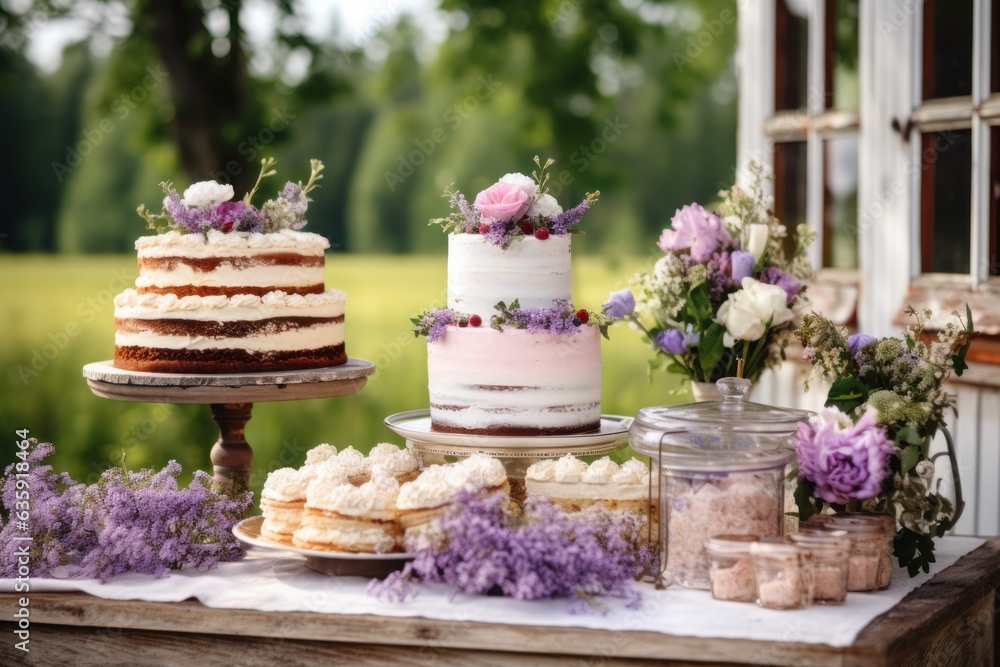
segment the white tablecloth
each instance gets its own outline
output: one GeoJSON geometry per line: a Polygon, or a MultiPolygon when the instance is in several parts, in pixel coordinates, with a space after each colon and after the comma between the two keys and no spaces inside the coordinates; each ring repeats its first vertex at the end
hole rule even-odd
{"type": "MultiPolygon", "coordinates": [[[[274,611],[303,611],[334,614],[376,614],[389,617],[411,616],[469,622],[513,623],[557,627],[580,627],[619,631],[652,631],[675,635],[814,643],[848,647],[868,623],[897,604],[907,594],[985,542],[981,539],[950,537],[937,541],[937,562],[929,573],[910,579],[903,570],[895,570],[890,589],[870,594],[851,593],[843,606],[817,606],[795,611],[764,610],[752,604],[714,601],[708,592],[673,587],[659,591],[647,584],[637,584],[644,594],[641,609],[628,609],[619,600],[608,600],[606,613],[567,614],[565,600],[520,601],[506,598],[459,594],[452,597],[446,587],[422,587],[419,596],[405,603],[383,602],[366,594],[367,579],[320,575],[304,568],[302,557],[253,550],[244,561],[223,564],[210,572],[180,571],[159,580],[145,575],[123,575],[105,584],[92,580],[56,579],[30,579],[31,592],[80,591],[105,599],[174,602],[194,598],[209,607],[274,611]]],[[[14,592],[14,581],[0,580],[1,592],[14,592]]]]}

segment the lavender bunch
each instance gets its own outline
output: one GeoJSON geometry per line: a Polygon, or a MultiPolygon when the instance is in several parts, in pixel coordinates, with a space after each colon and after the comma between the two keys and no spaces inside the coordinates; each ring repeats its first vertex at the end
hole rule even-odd
{"type": "MultiPolygon", "coordinates": [[[[163,576],[171,569],[192,568],[208,570],[220,562],[240,559],[245,553],[231,531],[234,524],[251,506],[252,494],[247,492],[231,496],[214,489],[210,475],[197,471],[190,485],[182,490],[176,482],[182,467],[173,460],[162,471],[143,470],[136,473],[123,468],[105,471],[96,483],[89,486],[75,482],[65,473],[58,474],[41,462],[54,451],[51,443],[33,444],[27,459],[27,478],[18,478],[17,463],[5,470],[2,501],[8,521],[0,531],[0,554],[11,555],[25,542],[17,537],[31,536],[30,563],[32,576],[50,576],[56,566],[70,566],[72,574],[106,581],[119,574],[133,572],[163,576]],[[26,481],[30,502],[28,518],[23,524],[18,517],[18,482],[26,481]]],[[[8,557],[0,565],[0,576],[16,576],[17,557],[8,557]]]]}
{"type": "Polygon", "coordinates": [[[530,333],[537,333],[546,332],[556,335],[569,335],[577,333],[584,322],[579,311],[575,310],[568,300],[560,299],[554,300],[552,306],[548,308],[520,308],[519,300],[515,299],[509,306],[503,302],[499,302],[494,308],[499,312],[491,317],[491,327],[500,331],[504,325],[513,327],[517,329],[525,329],[530,333]]]}
{"type": "Polygon", "coordinates": [[[383,581],[372,580],[368,592],[383,599],[402,602],[417,594],[417,583],[446,583],[459,591],[475,594],[497,593],[519,599],[562,598],[576,597],[571,610],[584,610],[598,607],[597,596],[623,597],[633,608],[641,601],[641,595],[630,584],[648,563],[649,555],[645,546],[639,548],[640,520],[633,514],[601,512],[570,516],[544,499],[531,498],[526,501],[524,518],[516,519],[505,508],[505,499],[501,494],[479,495],[464,490],[436,521],[435,527],[445,540],[421,548],[412,562],[383,581]]]}
{"type": "Polygon", "coordinates": [[[445,195],[449,200],[449,206],[453,212],[446,217],[433,219],[429,223],[429,225],[440,225],[445,232],[472,233],[478,231],[480,224],[480,215],[459,190],[452,191],[445,189],[445,195]]]}
{"type": "Polygon", "coordinates": [[[588,193],[583,201],[575,207],[549,219],[549,225],[553,234],[559,235],[566,234],[570,228],[578,224],[586,212],[598,199],[600,195],[600,190],[593,193],[588,193]]]}
{"type": "Polygon", "coordinates": [[[0,531],[0,577],[17,577],[18,558],[24,545],[28,545],[31,576],[41,577],[50,576],[55,568],[80,558],[96,546],[95,535],[82,530],[84,519],[83,498],[87,486],[76,482],[66,473],[55,473],[50,465],[42,463],[55,449],[50,443],[37,443],[33,438],[24,460],[7,466],[2,483],[2,503],[5,522],[0,531]],[[32,537],[29,543],[23,537],[32,537]]]}
{"type": "Polygon", "coordinates": [[[506,250],[514,240],[522,237],[522,231],[520,227],[512,223],[498,220],[494,220],[489,223],[480,224],[481,232],[487,241],[506,250]]]}
{"type": "Polygon", "coordinates": [[[414,327],[414,333],[417,338],[422,335],[427,337],[429,344],[441,339],[446,332],[448,325],[457,324],[464,319],[467,324],[469,317],[450,309],[431,309],[410,320],[414,327]]]}

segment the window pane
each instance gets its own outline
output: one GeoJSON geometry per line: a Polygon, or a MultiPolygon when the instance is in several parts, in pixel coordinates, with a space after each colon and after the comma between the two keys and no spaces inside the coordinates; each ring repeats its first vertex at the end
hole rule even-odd
{"type": "Polygon", "coordinates": [[[1000,92],[1000,3],[994,0],[992,4],[991,17],[991,92],[1000,92]]]}
{"type": "Polygon", "coordinates": [[[973,0],[926,0],[924,4],[923,27],[923,99],[929,99],[971,95],[972,89],[973,0]]]}
{"type": "Polygon", "coordinates": [[[774,213],[789,232],[785,244],[787,253],[793,252],[795,247],[794,233],[797,225],[806,223],[807,157],[806,142],[788,142],[784,143],[776,143],[774,149],[774,213]]]}
{"type": "Polygon", "coordinates": [[[858,189],[858,135],[846,135],[829,139],[824,142],[824,215],[823,238],[823,267],[855,269],[858,265],[857,241],[858,189]]]}
{"type": "Polygon", "coordinates": [[[857,110],[859,106],[858,47],[858,0],[826,0],[826,48],[825,75],[827,91],[826,96],[826,107],[845,110],[857,110]]]}
{"type": "Polygon", "coordinates": [[[988,259],[989,275],[994,276],[1000,275],[1000,127],[991,127],[991,136],[990,211],[990,227],[988,237],[988,259]]]}
{"type": "Polygon", "coordinates": [[[805,108],[807,104],[807,87],[808,23],[807,19],[809,3],[814,0],[777,0],[776,35],[775,110],[781,110],[805,108]]]}
{"type": "Polygon", "coordinates": [[[923,133],[921,161],[924,166],[921,188],[921,224],[922,272],[967,274],[970,270],[971,240],[971,130],[923,133]]]}

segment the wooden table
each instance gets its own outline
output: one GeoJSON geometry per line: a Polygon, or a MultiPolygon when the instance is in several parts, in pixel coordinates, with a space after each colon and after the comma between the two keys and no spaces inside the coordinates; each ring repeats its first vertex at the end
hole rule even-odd
{"type": "Polygon", "coordinates": [[[283,613],[208,608],[195,601],[172,603],[110,601],[82,594],[30,594],[30,655],[14,649],[12,614],[17,598],[3,594],[0,664],[73,665],[282,665],[475,665],[523,664],[670,665],[729,665],[874,666],[951,665],[969,667],[994,664],[995,628],[995,591],[1000,585],[1000,538],[994,538],[907,596],[901,603],[869,624],[850,647],[840,648],[803,643],[691,638],[647,632],[612,632],[570,628],[543,628],[515,625],[291,612],[283,613]]]}

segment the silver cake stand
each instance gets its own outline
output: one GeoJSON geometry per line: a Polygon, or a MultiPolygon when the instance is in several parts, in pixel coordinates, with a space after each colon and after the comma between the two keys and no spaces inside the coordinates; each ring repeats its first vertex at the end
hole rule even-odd
{"type": "Polygon", "coordinates": [[[210,452],[216,480],[225,484],[240,481],[245,487],[249,482],[253,453],[244,433],[254,402],[269,402],[327,398],[347,395],[359,392],[375,369],[374,362],[350,357],[345,364],[331,367],[289,371],[236,374],[176,374],[133,371],[116,368],[110,360],[87,364],[83,368],[83,375],[94,394],[103,398],[128,401],[185,404],[210,404],[212,417],[219,428],[220,436],[210,452]]]}
{"type": "Polygon", "coordinates": [[[603,455],[618,451],[628,446],[628,430],[634,418],[615,415],[601,415],[601,427],[596,431],[582,434],[530,436],[500,436],[445,433],[431,430],[429,408],[398,413],[385,418],[384,422],[389,429],[406,439],[406,444],[417,452],[424,465],[445,462],[447,457],[463,458],[476,453],[485,454],[502,461],[511,485],[511,496],[520,502],[525,496],[524,479],[527,468],[536,461],[547,458],[557,458],[566,454],[577,456],[603,455]]]}

